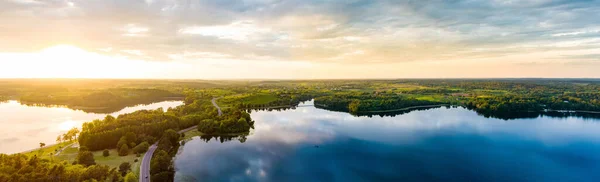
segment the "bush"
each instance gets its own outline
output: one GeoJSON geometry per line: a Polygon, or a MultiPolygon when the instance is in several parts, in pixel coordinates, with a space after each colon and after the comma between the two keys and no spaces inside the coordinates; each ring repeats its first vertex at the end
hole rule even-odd
{"type": "Polygon", "coordinates": [[[134,159],[134,162],[138,162],[139,160],[138,159],[134,159]]]}
{"type": "Polygon", "coordinates": [[[108,157],[110,155],[109,150],[105,149],[103,152],[103,156],[106,157],[108,157]]]}
{"type": "Polygon", "coordinates": [[[118,152],[119,156],[127,156],[129,153],[129,146],[128,148],[127,144],[125,144],[121,146],[118,152]]]}

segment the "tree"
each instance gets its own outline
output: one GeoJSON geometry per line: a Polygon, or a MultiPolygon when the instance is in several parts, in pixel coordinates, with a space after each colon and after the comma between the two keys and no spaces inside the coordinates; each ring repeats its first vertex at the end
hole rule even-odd
{"type": "Polygon", "coordinates": [[[61,143],[62,139],[61,135],[59,135],[56,140],[57,143],[61,143]]]}
{"type": "Polygon", "coordinates": [[[103,152],[103,156],[106,157],[110,156],[110,153],[108,149],[105,149],[103,152]]]}
{"type": "MultiPolygon", "coordinates": [[[[136,135],[132,132],[127,132],[125,136],[125,140],[130,143],[134,143],[138,140],[137,139],[136,135]]],[[[134,145],[135,147],[135,144],[134,145]]]]}
{"type": "Polygon", "coordinates": [[[124,145],[128,145],[128,143],[125,136],[124,136],[120,138],[117,144],[116,148],[119,148],[123,146],[124,145]]]}
{"type": "Polygon", "coordinates": [[[131,142],[129,145],[130,148],[135,148],[133,147],[137,146],[135,142],[131,142]]]}
{"type": "Polygon", "coordinates": [[[109,123],[113,122],[117,119],[111,115],[107,115],[106,117],[105,115],[104,121],[108,123],[109,123]]]}
{"type": "Polygon", "coordinates": [[[123,177],[124,176],[131,170],[131,164],[128,162],[124,162],[120,164],[119,167],[119,171],[123,177]]]}
{"type": "Polygon", "coordinates": [[[247,123],[247,120],[245,118],[241,117],[242,118],[239,118],[238,122],[241,123],[247,123]]]}
{"type": "Polygon", "coordinates": [[[128,148],[127,144],[125,144],[121,146],[118,152],[119,156],[127,156],[129,153],[129,146],[128,148]]]}
{"type": "Polygon", "coordinates": [[[78,128],[74,127],[67,132],[68,133],[63,134],[63,140],[65,141],[69,140],[68,141],[74,140],[72,139],[77,139],[77,136],[80,132],[78,128]]]}
{"type": "Polygon", "coordinates": [[[76,159],[77,163],[86,166],[94,165],[96,164],[94,158],[93,154],[89,151],[80,151],[78,154],[76,159]]]}
{"type": "Polygon", "coordinates": [[[171,129],[168,130],[164,132],[163,137],[167,138],[172,144],[175,143],[177,143],[179,140],[180,136],[175,130],[171,129]]]}
{"type": "Polygon", "coordinates": [[[173,146],[173,144],[166,138],[161,138],[158,143],[158,144],[157,148],[163,150],[170,150],[173,146]]]}
{"type": "Polygon", "coordinates": [[[127,174],[124,179],[124,182],[136,182],[137,180],[137,175],[131,172],[127,173],[127,174]]]}
{"type": "Polygon", "coordinates": [[[44,148],[42,147],[46,146],[46,144],[42,142],[40,143],[38,144],[40,144],[40,148],[44,148]]]}
{"type": "Polygon", "coordinates": [[[133,148],[133,151],[138,154],[143,153],[145,153],[148,149],[150,146],[148,142],[143,142],[133,148]]]}
{"type": "Polygon", "coordinates": [[[173,181],[173,173],[171,172],[165,171],[163,172],[162,172],[155,174],[152,175],[151,178],[152,181],[157,181],[166,182],[173,181]]]}
{"type": "Polygon", "coordinates": [[[358,100],[354,100],[348,105],[348,109],[350,113],[357,113],[359,111],[360,101],[358,100]]]}
{"type": "Polygon", "coordinates": [[[82,181],[87,180],[94,181],[90,179],[93,179],[97,181],[103,181],[108,178],[110,174],[110,170],[108,166],[102,165],[93,165],[89,167],[88,167],[86,171],[82,174],[81,175],[83,179],[82,181]]]}
{"type": "Polygon", "coordinates": [[[155,174],[163,171],[167,171],[170,169],[171,163],[171,159],[172,159],[166,151],[162,150],[158,150],[157,152],[151,161],[150,169],[152,174],[155,174]]]}

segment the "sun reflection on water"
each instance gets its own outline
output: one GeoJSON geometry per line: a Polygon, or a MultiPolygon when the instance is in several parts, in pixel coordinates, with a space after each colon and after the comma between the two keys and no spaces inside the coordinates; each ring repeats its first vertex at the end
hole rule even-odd
{"type": "Polygon", "coordinates": [[[66,120],[68,121],[65,121],[59,124],[58,127],[60,131],[67,131],[75,127],[76,127],[79,122],[71,120],[66,120]]]}

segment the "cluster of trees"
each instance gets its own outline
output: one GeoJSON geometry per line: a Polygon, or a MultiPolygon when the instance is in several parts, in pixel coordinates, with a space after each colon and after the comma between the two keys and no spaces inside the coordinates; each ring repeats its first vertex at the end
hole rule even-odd
{"type": "MultiPolygon", "coordinates": [[[[213,106],[209,99],[203,98],[195,98],[200,100],[189,101],[188,104],[169,109],[166,112],[160,108],[155,110],[142,110],[127,114],[120,115],[116,118],[109,115],[102,119],[84,123],[79,138],[79,144],[88,148],[94,151],[98,150],[116,148],[121,151],[121,148],[132,149],[136,152],[144,151],[144,146],[155,143],[157,138],[161,137],[164,131],[171,129],[178,130],[187,128],[198,125],[202,121],[208,119],[218,120],[225,119],[229,120],[229,116],[225,117],[218,117],[217,109],[213,106]]],[[[233,112],[237,122],[241,116],[238,112],[233,112]]],[[[247,120],[250,124],[249,114],[247,120]]],[[[123,154],[127,151],[123,149],[123,154]]],[[[228,131],[224,129],[221,131],[228,131]]],[[[240,131],[236,129],[233,131],[240,131]]]]}
{"type": "Polygon", "coordinates": [[[386,95],[374,95],[370,93],[362,92],[364,93],[347,94],[343,93],[315,98],[314,102],[316,107],[337,111],[349,112],[355,114],[363,112],[376,111],[381,111],[399,109],[416,106],[435,105],[443,103],[424,100],[419,100],[394,94],[386,95]]]}
{"type": "Polygon", "coordinates": [[[203,119],[198,124],[198,131],[206,134],[213,135],[220,134],[243,133],[247,133],[254,126],[254,122],[248,113],[239,109],[234,109],[236,110],[230,112],[226,111],[224,115],[213,118],[203,119]]]}
{"type": "Polygon", "coordinates": [[[71,164],[67,161],[40,158],[36,155],[14,154],[10,155],[0,154],[0,181],[21,181],[25,182],[32,181],[81,181],[101,181],[122,182],[120,181],[132,182],[137,181],[137,176],[131,172],[131,164],[127,162],[122,163],[118,168],[111,168],[105,165],[96,164],[93,154],[84,147],[81,147],[75,159],[71,164]]]}
{"type": "Polygon", "coordinates": [[[179,142],[181,135],[174,130],[170,129],[164,132],[158,143],[158,146],[153,157],[151,161],[150,167],[151,181],[161,181],[168,182],[174,180],[174,167],[172,162],[174,156],[175,156],[180,145],[179,142]]]}
{"type": "Polygon", "coordinates": [[[80,132],[80,130],[78,128],[74,127],[65,133],[61,135],[57,136],[56,142],[59,143],[69,141],[73,141],[71,140],[77,139],[77,137],[80,132]]]}
{"type": "Polygon", "coordinates": [[[280,91],[269,94],[276,98],[266,103],[258,103],[250,101],[240,100],[233,100],[229,103],[235,103],[234,107],[246,109],[264,108],[273,107],[277,107],[286,106],[293,107],[298,105],[302,102],[312,99],[314,97],[312,94],[304,93],[300,93],[283,90],[285,91],[280,91]]]}
{"type": "Polygon", "coordinates": [[[144,142],[150,143],[154,143],[158,137],[162,136],[162,132],[168,129],[177,129],[190,127],[198,124],[191,121],[186,122],[181,120],[174,111],[165,112],[161,108],[154,110],[143,110],[121,115],[115,118],[110,115],[101,120],[96,120],[84,123],[82,127],[82,131],[79,137],[79,144],[93,150],[98,150],[114,148],[120,149],[126,146],[129,150],[144,142]],[[133,137],[127,137],[128,132],[133,137]]]}
{"type": "MultiPolygon", "coordinates": [[[[83,164],[70,164],[65,161],[58,162],[46,159],[42,159],[35,156],[29,156],[22,154],[11,154],[13,155],[0,154],[0,181],[18,181],[22,182],[55,181],[123,181],[124,179],[117,170],[116,167],[112,169],[104,165],[88,164],[86,157],[82,156],[80,162],[83,164]]],[[[84,153],[81,155],[86,155],[89,153],[84,153]]]]}
{"type": "Polygon", "coordinates": [[[563,94],[552,95],[544,94],[533,94],[511,95],[506,95],[493,97],[479,98],[472,98],[463,103],[466,108],[474,110],[483,115],[488,116],[506,119],[520,117],[528,113],[533,117],[537,116],[537,114],[555,110],[578,111],[600,111],[600,93],[567,93],[563,94]]]}

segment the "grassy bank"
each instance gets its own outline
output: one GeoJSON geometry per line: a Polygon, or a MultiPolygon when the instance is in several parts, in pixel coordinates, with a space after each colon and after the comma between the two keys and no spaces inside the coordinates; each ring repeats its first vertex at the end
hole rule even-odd
{"type": "MultiPolygon", "coordinates": [[[[139,166],[140,161],[143,155],[137,158],[135,154],[131,154],[126,156],[119,156],[117,149],[110,149],[109,151],[110,155],[106,157],[103,156],[103,151],[96,151],[92,152],[94,156],[95,162],[98,164],[106,165],[112,168],[118,168],[121,163],[125,162],[129,162],[132,166],[132,171],[136,173],[139,171],[139,166]],[[138,159],[138,162],[135,162],[135,159],[138,159]]],[[[72,162],[76,160],[79,149],[80,148],[73,146],[67,148],[62,152],[58,155],[53,158],[55,159],[62,160],[72,162]]]]}

